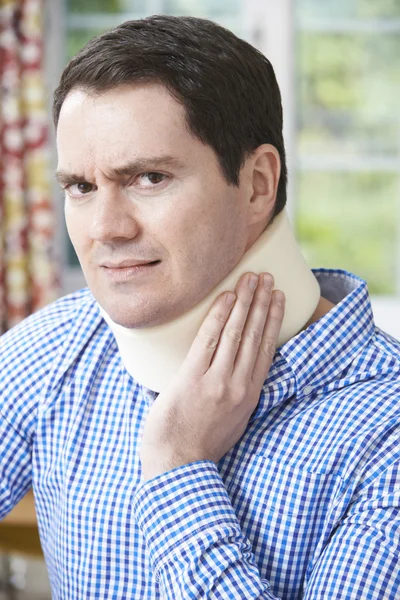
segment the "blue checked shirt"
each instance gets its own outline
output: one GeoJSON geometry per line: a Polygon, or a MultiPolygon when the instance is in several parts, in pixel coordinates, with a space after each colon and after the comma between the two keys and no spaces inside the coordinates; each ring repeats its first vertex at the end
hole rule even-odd
{"type": "Polygon", "coordinates": [[[323,295],[337,305],[331,312],[280,348],[244,435],[217,465],[209,461],[192,462],[142,483],[139,450],[144,421],[156,394],[140,386],[124,369],[113,337],[88,288],[65,297],[33,315],[0,338],[0,518],[4,517],[33,485],[41,539],[54,600],[123,599],[217,599],[398,600],[400,596],[400,438],[400,344],[375,327],[366,285],[362,280],[344,271],[316,270],[323,295]]]}

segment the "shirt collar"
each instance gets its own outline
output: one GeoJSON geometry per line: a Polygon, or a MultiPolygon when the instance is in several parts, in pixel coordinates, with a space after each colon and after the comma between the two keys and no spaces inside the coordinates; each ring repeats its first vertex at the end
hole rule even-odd
{"type": "Polygon", "coordinates": [[[257,419],[274,406],[295,395],[297,400],[310,394],[338,377],[354,359],[355,353],[361,352],[371,339],[374,333],[374,323],[372,309],[366,282],[351,273],[342,270],[321,269],[313,270],[321,289],[321,295],[336,305],[327,314],[294,337],[278,349],[275,359],[261,394],[259,403],[249,422],[257,419]]]}

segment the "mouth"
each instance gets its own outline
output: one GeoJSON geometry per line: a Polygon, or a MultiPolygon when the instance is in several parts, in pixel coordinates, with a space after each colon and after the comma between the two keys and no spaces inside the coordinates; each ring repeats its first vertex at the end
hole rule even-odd
{"type": "Polygon", "coordinates": [[[119,266],[101,266],[101,269],[108,278],[115,282],[122,281],[122,282],[127,281],[136,276],[150,274],[161,262],[160,260],[152,261],[152,262],[133,265],[119,266]]]}
{"type": "Polygon", "coordinates": [[[105,264],[99,266],[106,268],[114,269],[123,268],[129,268],[149,265],[154,264],[161,261],[158,260],[154,261],[148,261],[136,262],[128,259],[123,261],[119,263],[106,262],[105,264]]]}

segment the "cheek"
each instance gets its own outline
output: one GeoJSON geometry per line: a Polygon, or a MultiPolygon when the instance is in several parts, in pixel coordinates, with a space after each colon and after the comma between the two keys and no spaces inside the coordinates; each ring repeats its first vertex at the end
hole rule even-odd
{"type": "Polygon", "coordinates": [[[85,228],[83,225],[83,218],[78,216],[66,206],[65,211],[65,219],[67,231],[70,238],[71,242],[75,249],[78,255],[85,243],[85,228]]]}
{"type": "Polygon", "coordinates": [[[191,208],[186,214],[180,216],[181,223],[180,227],[184,233],[192,237],[205,240],[212,240],[219,236],[221,232],[223,232],[225,227],[230,227],[230,222],[233,215],[227,210],[226,201],[224,197],[210,191],[209,195],[206,192],[196,199],[191,208]]]}
{"type": "Polygon", "coordinates": [[[184,269],[189,269],[194,273],[207,272],[211,274],[221,268],[221,264],[232,265],[237,260],[238,246],[241,246],[241,239],[240,228],[238,224],[237,217],[225,211],[209,206],[205,209],[199,211],[188,219],[180,222],[174,236],[173,248],[177,263],[184,269]]]}

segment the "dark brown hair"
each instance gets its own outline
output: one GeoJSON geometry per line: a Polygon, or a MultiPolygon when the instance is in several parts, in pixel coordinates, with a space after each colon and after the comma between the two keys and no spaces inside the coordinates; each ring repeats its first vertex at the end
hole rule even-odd
{"type": "Polygon", "coordinates": [[[281,173],[274,216],[280,212],[286,203],[286,190],[287,172],[282,131],[282,109],[280,92],[271,63],[261,52],[226,29],[208,20],[191,17],[154,16],[139,20],[128,21],[93,39],[71,60],[62,73],[59,85],[54,94],[53,117],[56,127],[62,105],[67,95],[74,89],[82,89],[92,94],[99,94],[123,84],[155,82],[162,83],[185,108],[188,126],[192,134],[215,150],[224,175],[229,183],[238,185],[240,170],[247,156],[263,143],[271,143],[278,150],[281,161],[281,173]]]}

